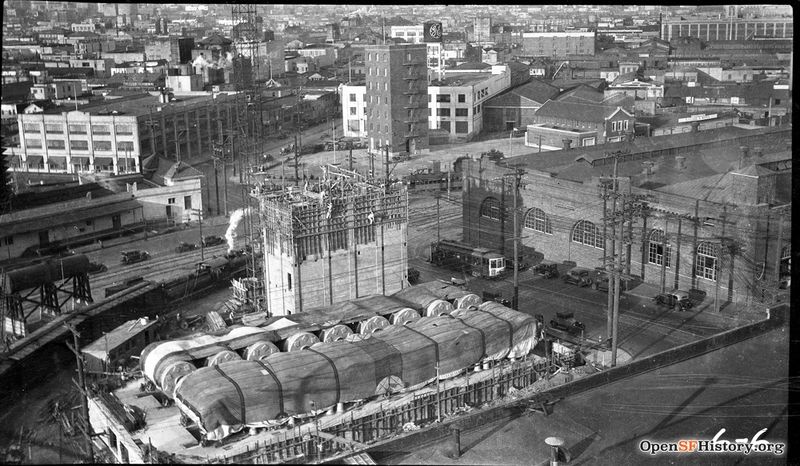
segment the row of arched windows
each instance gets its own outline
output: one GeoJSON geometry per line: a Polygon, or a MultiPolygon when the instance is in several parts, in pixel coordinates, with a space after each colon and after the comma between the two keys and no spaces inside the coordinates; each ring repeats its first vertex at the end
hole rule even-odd
{"type": "MultiPolygon", "coordinates": [[[[695,271],[697,276],[711,280],[716,280],[718,255],[716,244],[708,242],[703,242],[698,245],[696,253],[696,266],[695,271]]],[[[672,251],[670,243],[664,240],[664,231],[659,229],[655,229],[650,232],[648,239],[648,262],[655,265],[671,267],[672,251]]],[[[573,226],[570,241],[600,249],[604,248],[604,238],[601,230],[593,223],[587,220],[580,220],[573,226]]],[[[539,208],[531,208],[525,214],[523,224],[524,228],[546,234],[553,234],[552,222],[549,215],[539,208]]],[[[482,204],[480,211],[481,217],[496,220],[501,220],[501,211],[500,202],[495,198],[487,197],[482,204]]]]}

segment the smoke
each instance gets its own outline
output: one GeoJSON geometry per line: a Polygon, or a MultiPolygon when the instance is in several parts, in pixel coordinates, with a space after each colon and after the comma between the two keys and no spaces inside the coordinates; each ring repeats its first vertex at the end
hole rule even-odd
{"type": "Polygon", "coordinates": [[[245,215],[251,214],[249,208],[245,209],[237,209],[232,213],[230,217],[229,226],[225,234],[226,239],[228,244],[228,253],[232,252],[235,248],[235,239],[238,235],[237,236],[236,230],[239,224],[245,215]]]}

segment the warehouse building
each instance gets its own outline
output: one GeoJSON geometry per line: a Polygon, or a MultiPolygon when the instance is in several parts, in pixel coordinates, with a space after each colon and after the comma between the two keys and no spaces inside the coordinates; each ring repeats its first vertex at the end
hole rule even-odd
{"type": "Polygon", "coordinates": [[[517,198],[519,232],[513,233],[513,172],[486,159],[464,161],[463,239],[472,245],[505,251],[513,244],[505,239],[519,235],[524,251],[557,262],[567,261],[588,268],[603,266],[603,258],[611,256],[612,227],[603,220],[611,216],[614,166],[618,171],[619,193],[638,202],[639,209],[633,210],[623,232],[628,238],[622,257],[624,273],[669,289],[696,289],[721,302],[764,303],[790,269],[791,207],[791,127],[749,129],[730,127],[673,137],[643,138],[613,145],[613,149],[590,147],[519,156],[510,161],[524,170],[517,198]]]}
{"type": "Polygon", "coordinates": [[[11,170],[53,173],[99,173],[110,174],[141,173],[142,158],[155,154],[178,161],[182,157],[189,158],[212,149],[212,144],[219,141],[228,130],[235,127],[238,99],[233,95],[204,93],[176,96],[162,93],[157,95],[143,94],[86,105],[72,111],[53,110],[32,114],[22,114],[18,116],[20,144],[10,164],[11,170]]]}

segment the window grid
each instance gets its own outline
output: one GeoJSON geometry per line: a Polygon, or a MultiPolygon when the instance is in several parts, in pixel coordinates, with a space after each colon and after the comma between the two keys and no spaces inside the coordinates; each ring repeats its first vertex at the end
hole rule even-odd
{"type": "Polygon", "coordinates": [[[666,258],[664,258],[664,246],[662,242],[664,238],[664,234],[662,230],[655,229],[651,233],[649,239],[649,248],[648,261],[649,263],[661,266],[665,260],[665,265],[668,269],[671,265],[671,247],[667,242],[666,247],[666,258]]]}
{"type": "Polygon", "coordinates": [[[717,253],[716,255],[715,247],[712,243],[704,242],[698,245],[696,257],[697,258],[696,275],[709,280],[716,281],[717,253]]]}
{"type": "Polygon", "coordinates": [[[552,234],[552,226],[549,218],[543,210],[538,208],[531,208],[526,214],[524,222],[524,227],[529,229],[547,234],[552,234]]]}
{"type": "Polygon", "coordinates": [[[500,220],[500,205],[498,200],[494,198],[490,197],[484,200],[481,206],[481,217],[487,218],[495,220],[500,220]]]}
{"type": "Polygon", "coordinates": [[[581,220],[574,226],[572,237],[572,241],[578,243],[594,247],[599,249],[603,249],[603,236],[599,229],[591,222],[585,220],[581,220]]]}

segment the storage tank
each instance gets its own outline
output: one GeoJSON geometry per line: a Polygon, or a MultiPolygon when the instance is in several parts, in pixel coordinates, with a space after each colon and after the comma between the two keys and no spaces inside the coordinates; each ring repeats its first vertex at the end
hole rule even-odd
{"type": "Polygon", "coordinates": [[[52,259],[42,263],[10,271],[5,274],[4,285],[5,293],[11,294],[23,290],[37,287],[47,283],[55,282],[88,272],[89,268],[90,262],[87,256],[80,254],[56,259],[52,259]]]}

